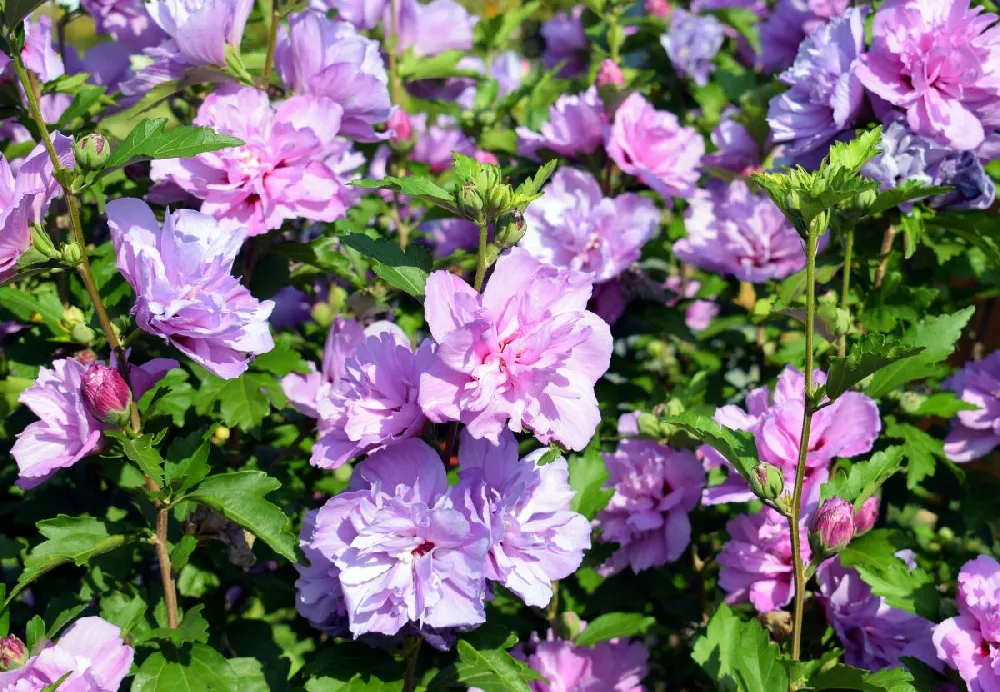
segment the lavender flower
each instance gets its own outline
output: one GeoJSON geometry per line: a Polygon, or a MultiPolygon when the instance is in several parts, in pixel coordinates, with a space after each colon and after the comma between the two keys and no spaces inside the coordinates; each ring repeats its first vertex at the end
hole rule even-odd
{"type": "Polygon", "coordinates": [[[589,43],[584,32],[581,20],[583,6],[576,6],[570,13],[560,12],[543,24],[540,32],[546,43],[542,58],[543,64],[547,69],[553,69],[561,63],[563,64],[557,76],[565,78],[576,76],[587,70],[589,43]]]}
{"type": "MultiPolygon", "coordinates": [[[[51,81],[64,74],[64,63],[53,45],[52,19],[47,16],[43,15],[35,19],[25,19],[24,24],[25,31],[24,46],[20,55],[27,70],[35,74],[42,83],[51,81]]],[[[0,53],[0,77],[16,82],[12,61],[7,55],[0,53]]],[[[56,120],[47,120],[48,123],[56,120]]]]}
{"type": "Polygon", "coordinates": [[[464,6],[453,0],[432,0],[426,4],[413,0],[401,0],[398,5],[399,14],[396,22],[397,46],[399,51],[412,50],[417,56],[431,56],[449,50],[471,51],[473,43],[473,31],[478,19],[467,11],[464,6]]]}
{"type": "Polygon", "coordinates": [[[188,66],[212,65],[225,67],[227,46],[238,52],[246,23],[253,5],[252,0],[151,0],[144,6],[155,22],[171,39],[160,47],[188,66]]]}
{"type": "Polygon", "coordinates": [[[978,362],[971,362],[944,382],[943,388],[954,392],[963,401],[975,405],[976,409],[959,411],[952,422],[952,429],[945,441],[945,452],[949,459],[960,464],[989,455],[1000,443],[1000,351],[996,351],[978,362]]]}
{"type": "Polygon", "coordinates": [[[596,87],[591,87],[581,94],[575,95],[564,94],[559,97],[549,111],[549,121],[543,124],[537,133],[525,127],[517,127],[519,155],[537,160],[539,150],[549,150],[568,158],[577,158],[595,152],[602,144],[602,131],[605,115],[596,87]]]}
{"type": "MultiPolygon", "coordinates": [[[[600,642],[592,647],[575,647],[572,642],[557,639],[550,629],[544,641],[539,641],[538,635],[533,633],[527,646],[518,645],[512,652],[515,657],[523,660],[544,679],[529,682],[531,692],[568,692],[572,691],[615,692],[646,692],[641,682],[646,675],[649,653],[640,641],[617,638],[600,642]]],[[[481,692],[471,688],[469,692],[481,692]]]]}
{"type": "Polygon", "coordinates": [[[849,0],[778,0],[772,13],[760,27],[761,52],[759,62],[761,69],[768,73],[783,69],[792,64],[803,40],[818,27],[837,17],[843,16],[849,4],[849,0]]]}
{"type": "Polygon", "coordinates": [[[640,439],[624,439],[613,455],[604,455],[610,477],[607,483],[616,490],[607,507],[597,515],[596,524],[601,530],[601,540],[620,543],[620,547],[598,570],[604,576],[614,575],[629,566],[635,573],[675,561],[683,554],[691,540],[691,527],[688,515],[698,503],[705,481],[705,470],[692,452],[676,450],[656,443],[640,439]]]}
{"type": "Polygon", "coordinates": [[[745,126],[734,119],[732,112],[724,112],[722,118],[710,135],[710,139],[717,151],[704,155],[703,164],[743,175],[761,166],[763,159],[763,153],[760,145],[745,126]]]}
{"type": "Polygon", "coordinates": [[[309,565],[295,564],[299,576],[295,583],[296,593],[296,610],[314,627],[323,632],[332,636],[341,636],[346,634],[349,629],[346,605],[339,578],[340,572],[336,565],[311,544],[316,538],[316,520],[319,510],[314,510],[306,513],[300,535],[300,545],[309,565]]]}
{"type": "Polygon", "coordinates": [[[428,116],[425,112],[411,115],[410,120],[415,142],[410,157],[414,161],[427,164],[433,173],[440,173],[451,168],[453,164],[453,153],[461,153],[473,157],[476,152],[475,144],[465,135],[450,116],[440,116],[433,122],[428,122],[428,116]]]}
{"type": "Polygon", "coordinates": [[[781,80],[792,87],[771,100],[768,117],[775,142],[789,142],[786,153],[793,157],[801,156],[826,145],[856,122],[864,103],[864,90],[855,73],[854,65],[864,46],[863,18],[861,9],[851,8],[844,16],[818,28],[804,40],[799,49],[793,66],[781,75],[781,80]]]}
{"type": "Polygon", "coordinates": [[[138,51],[155,46],[166,39],[166,33],[154,22],[142,0],[82,0],[82,6],[94,18],[97,32],[111,35],[113,43],[122,45],[132,51],[138,51]]]}
{"type": "Polygon", "coordinates": [[[304,375],[295,373],[285,376],[281,381],[282,389],[293,405],[302,413],[313,418],[319,418],[319,398],[327,396],[330,385],[336,384],[346,372],[346,362],[356,348],[365,338],[364,330],[355,320],[338,315],[332,323],[325,342],[321,371],[317,371],[314,363],[309,363],[310,372],[304,375]]]}
{"type": "Polygon", "coordinates": [[[693,14],[681,9],[676,9],[671,13],[668,33],[662,36],[660,40],[674,67],[678,72],[691,78],[700,86],[707,84],[709,77],[715,68],[713,61],[723,44],[725,37],[724,28],[721,22],[713,16],[693,14]]]}
{"type": "Polygon", "coordinates": [[[997,667],[998,653],[1000,649],[1000,564],[990,556],[982,555],[964,564],[959,574],[957,599],[958,615],[948,619],[934,627],[932,638],[938,658],[957,671],[973,692],[989,692],[1000,688],[1000,672],[997,667]]]}
{"type": "Polygon", "coordinates": [[[109,202],[106,209],[119,270],[136,292],[137,299],[131,313],[140,328],[163,339],[220,378],[235,378],[246,370],[250,356],[269,352],[274,347],[267,320],[273,306],[271,301],[259,301],[231,275],[231,268],[246,233],[242,229],[224,230],[211,216],[188,209],[167,214],[162,228],[147,205],[139,200],[125,198],[109,202]]]}

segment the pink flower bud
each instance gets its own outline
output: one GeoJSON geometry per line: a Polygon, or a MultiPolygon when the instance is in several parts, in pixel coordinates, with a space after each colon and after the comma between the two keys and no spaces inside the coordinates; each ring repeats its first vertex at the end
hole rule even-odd
{"type": "Polygon", "coordinates": [[[493,153],[483,150],[476,150],[474,157],[477,162],[485,164],[499,165],[499,160],[493,153]]]}
{"type": "Polygon", "coordinates": [[[879,502],[878,498],[873,496],[867,499],[855,514],[854,519],[855,535],[862,535],[872,529],[878,519],[879,509],[879,502]]]}
{"type": "Polygon", "coordinates": [[[854,514],[852,505],[839,497],[835,497],[827,500],[820,506],[813,520],[811,531],[815,539],[817,539],[821,548],[826,551],[836,552],[846,547],[855,535],[854,514]]]}
{"type": "Polygon", "coordinates": [[[393,133],[390,139],[393,143],[406,142],[410,141],[413,135],[412,128],[409,116],[407,112],[401,108],[397,108],[388,119],[387,126],[393,133]]]}
{"type": "Polygon", "coordinates": [[[27,653],[24,643],[14,635],[10,635],[0,639],[0,672],[4,672],[13,670],[22,667],[27,659],[27,653]]]}
{"type": "Polygon", "coordinates": [[[123,378],[116,369],[97,363],[92,363],[81,377],[81,392],[85,406],[90,414],[100,422],[122,424],[122,420],[127,420],[129,408],[131,404],[131,393],[123,378]]]}
{"type": "Polygon", "coordinates": [[[645,8],[648,14],[661,18],[666,18],[670,13],[671,9],[668,0],[645,0],[645,8]]]}
{"type": "Polygon", "coordinates": [[[595,83],[598,88],[606,85],[610,85],[621,88],[624,84],[624,77],[621,69],[612,59],[605,59],[600,65],[595,78],[595,83]]]}

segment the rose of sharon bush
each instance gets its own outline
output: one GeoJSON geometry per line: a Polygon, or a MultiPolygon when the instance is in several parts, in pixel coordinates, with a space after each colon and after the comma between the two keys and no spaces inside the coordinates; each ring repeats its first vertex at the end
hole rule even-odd
{"type": "Polygon", "coordinates": [[[259,301],[229,272],[245,236],[243,229],[223,230],[215,218],[189,209],[168,213],[162,227],[146,203],[128,198],[109,202],[106,209],[119,270],[137,294],[132,314],[140,328],[163,339],[214,374],[227,379],[237,377],[246,370],[251,356],[271,351],[274,344],[267,321],[274,304],[270,301],[259,301]]]}
{"type": "Polygon", "coordinates": [[[99,617],[85,617],[79,619],[64,631],[56,643],[47,645],[36,655],[28,659],[22,667],[6,672],[0,672],[0,690],[15,692],[41,692],[60,682],[58,689],[68,692],[117,692],[123,680],[129,672],[134,656],[134,649],[123,642],[120,629],[99,617]]]}
{"type": "Polygon", "coordinates": [[[693,453],[686,450],[677,450],[649,441],[638,439],[624,439],[613,455],[604,455],[609,475],[608,483],[615,491],[607,507],[598,514],[595,524],[601,529],[601,540],[618,543],[620,547],[598,570],[603,576],[611,576],[630,566],[634,573],[675,561],[683,554],[691,539],[691,525],[688,515],[698,503],[705,483],[705,471],[693,453]]]}
{"type": "Polygon", "coordinates": [[[593,386],[609,366],[612,341],[608,324],[585,308],[591,293],[591,279],[585,274],[544,265],[521,248],[513,248],[499,259],[482,295],[456,276],[444,271],[433,272],[427,280],[425,307],[430,332],[438,345],[434,360],[420,378],[419,402],[428,418],[435,422],[462,421],[472,435],[497,442],[505,426],[518,433],[526,427],[542,442],[554,440],[576,451],[586,447],[600,419],[593,386]]]}
{"type": "Polygon", "coordinates": [[[433,450],[420,440],[407,440],[371,455],[355,469],[348,490],[330,499],[318,513],[310,546],[338,568],[351,632],[355,637],[368,632],[393,635],[410,622],[437,628],[476,626],[484,621],[485,578],[484,561],[490,543],[486,526],[465,516],[453,502],[442,462],[433,450]]]}
{"type": "Polygon", "coordinates": [[[467,515],[475,517],[489,529],[490,546],[485,565],[486,579],[502,584],[520,597],[530,606],[545,607],[552,598],[552,582],[569,576],[580,566],[584,553],[590,546],[590,524],[582,515],[569,510],[573,492],[569,487],[567,462],[562,457],[540,466],[538,462],[545,451],[540,449],[519,461],[517,443],[512,433],[504,430],[497,446],[485,439],[477,439],[463,431],[459,449],[460,481],[458,491],[464,495],[467,515]]]}
{"type": "Polygon", "coordinates": [[[955,669],[973,692],[991,692],[1000,688],[1000,563],[988,556],[984,555],[964,564],[959,574],[957,600],[958,616],[950,618],[934,627],[933,641],[938,657],[950,667],[955,669]]]}
{"type": "Polygon", "coordinates": [[[286,220],[300,218],[318,221],[333,221],[342,217],[358,197],[358,191],[347,186],[353,171],[364,161],[340,135],[343,107],[327,97],[295,96],[273,106],[264,92],[250,87],[234,91],[213,93],[202,103],[194,123],[240,138],[244,145],[201,154],[192,158],[159,160],[152,162],[152,176],[154,180],[175,185],[202,200],[201,211],[216,217],[228,232],[244,227],[251,237],[280,227],[286,220]]]}

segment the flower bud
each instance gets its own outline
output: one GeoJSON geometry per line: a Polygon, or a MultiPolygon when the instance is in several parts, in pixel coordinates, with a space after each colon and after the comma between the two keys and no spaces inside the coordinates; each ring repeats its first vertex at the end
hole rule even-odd
{"type": "Polygon", "coordinates": [[[468,183],[462,187],[458,193],[458,203],[461,210],[470,218],[475,219],[479,217],[484,207],[483,200],[475,186],[471,183],[468,183]]]}
{"type": "Polygon", "coordinates": [[[390,117],[387,123],[387,128],[393,132],[389,140],[395,144],[406,142],[410,141],[413,135],[412,128],[409,116],[407,112],[401,108],[397,108],[390,117]]]}
{"type": "Polygon", "coordinates": [[[489,164],[493,166],[499,166],[499,161],[495,154],[491,152],[479,149],[477,149],[474,154],[474,159],[480,163],[485,164],[489,164]]]}
{"type": "Polygon", "coordinates": [[[854,514],[854,521],[855,535],[859,536],[871,530],[877,521],[879,512],[879,499],[873,496],[868,498],[854,514]]]}
{"type": "Polygon", "coordinates": [[[662,437],[662,432],[658,418],[653,414],[645,412],[640,412],[636,418],[636,421],[639,432],[644,436],[654,439],[658,439],[662,437]]]}
{"type": "Polygon", "coordinates": [[[64,263],[72,267],[79,265],[82,261],[83,252],[78,244],[74,242],[62,244],[60,255],[64,263]]]}
{"type": "Polygon", "coordinates": [[[82,344],[89,344],[95,340],[96,336],[96,332],[90,327],[83,323],[77,323],[72,326],[70,330],[70,337],[74,342],[82,344]]]}
{"type": "Polygon", "coordinates": [[[624,83],[624,77],[621,69],[612,59],[605,59],[600,65],[595,78],[595,83],[598,88],[605,86],[623,87],[624,83]]]}
{"type": "Polygon", "coordinates": [[[662,19],[670,15],[671,8],[668,0],[645,0],[644,6],[647,13],[662,19]]]}
{"type": "Polygon", "coordinates": [[[328,327],[332,323],[335,316],[332,306],[326,302],[318,302],[312,308],[312,315],[314,320],[322,327],[328,327]]]}
{"type": "Polygon", "coordinates": [[[498,245],[505,248],[514,246],[522,239],[526,231],[526,223],[523,214],[515,210],[505,214],[496,222],[495,231],[495,239],[498,245]]]}
{"type": "Polygon", "coordinates": [[[513,198],[513,188],[508,184],[498,184],[491,188],[488,196],[490,209],[492,213],[503,213],[510,205],[513,198]]]}
{"type": "Polygon", "coordinates": [[[783,473],[775,466],[766,462],[761,462],[754,468],[749,480],[753,492],[763,500],[774,500],[781,496],[784,490],[785,484],[783,473]]]}
{"type": "Polygon", "coordinates": [[[826,500],[817,511],[812,523],[811,536],[818,544],[819,548],[826,552],[838,552],[847,546],[855,535],[854,513],[852,505],[839,497],[835,497],[826,500]]]}
{"type": "Polygon", "coordinates": [[[213,430],[213,439],[216,443],[221,444],[229,440],[231,433],[230,428],[220,425],[213,430]]]}
{"type": "Polygon", "coordinates": [[[77,140],[74,145],[74,155],[79,166],[85,170],[100,170],[110,158],[110,147],[106,139],[99,133],[93,132],[77,140]]]}
{"type": "Polygon", "coordinates": [[[570,641],[576,638],[582,630],[582,623],[580,617],[574,612],[568,611],[560,614],[557,623],[557,628],[561,637],[566,640],[570,641]]]}
{"type": "Polygon", "coordinates": [[[7,672],[22,667],[28,658],[26,648],[23,642],[14,635],[10,635],[0,639],[0,672],[7,672]]]}
{"type": "Polygon", "coordinates": [[[78,352],[74,355],[75,360],[81,364],[89,366],[97,361],[97,357],[94,351],[89,349],[85,349],[78,352]]]}
{"type": "Polygon", "coordinates": [[[31,227],[31,244],[40,254],[49,259],[57,259],[61,258],[61,254],[55,247],[48,233],[41,227],[36,225],[31,227]]]}
{"type": "Polygon", "coordinates": [[[81,375],[81,392],[85,407],[92,416],[101,422],[115,424],[123,427],[127,423],[132,399],[130,390],[122,377],[116,369],[95,362],[81,375]]]}

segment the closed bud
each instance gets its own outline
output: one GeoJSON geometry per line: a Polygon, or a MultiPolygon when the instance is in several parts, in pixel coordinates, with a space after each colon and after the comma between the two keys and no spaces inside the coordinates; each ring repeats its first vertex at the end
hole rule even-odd
{"type": "Polygon", "coordinates": [[[7,672],[22,667],[28,658],[26,648],[24,644],[20,639],[13,635],[9,635],[0,639],[0,672],[7,672]]]}
{"type": "Polygon", "coordinates": [[[624,86],[624,76],[620,67],[612,59],[605,59],[600,65],[595,78],[595,83],[598,88],[607,86],[620,87],[624,86]]]}
{"type": "Polygon", "coordinates": [[[412,137],[412,127],[408,113],[400,108],[397,108],[390,117],[387,123],[387,128],[393,132],[389,140],[395,144],[403,142],[408,142],[412,137]]]}
{"type": "Polygon", "coordinates": [[[810,538],[814,541],[821,552],[838,552],[847,546],[855,535],[854,513],[852,505],[839,497],[826,499],[817,511],[812,523],[810,538]]]}
{"type": "Polygon", "coordinates": [[[90,327],[83,323],[77,323],[72,326],[70,330],[70,336],[75,343],[88,344],[94,341],[96,337],[96,332],[90,327]]]}
{"type": "Polygon", "coordinates": [[[319,302],[314,305],[312,309],[312,315],[314,320],[322,327],[328,327],[332,322],[335,315],[333,310],[329,303],[323,302],[319,302]]]}
{"type": "Polygon", "coordinates": [[[491,212],[495,214],[502,213],[507,210],[511,203],[513,198],[513,189],[509,184],[501,183],[493,186],[490,190],[488,199],[491,212]]]}
{"type": "Polygon", "coordinates": [[[879,512],[879,499],[873,496],[868,498],[854,514],[854,521],[855,535],[859,536],[871,530],[877,521],[879,512]]]}
{"type": "Polygon", "coordinates": [[[64,308],[61,321],[63,326],[68,330],[79,324],[83,324],[85,319],[83,312],[77,306],[69,306],[64,308]]]}
{"type": "Polygon", "coordinates": [[[48,233],[42,228],[36,225],[31,228],[31,241],[32,247],[42,255],[50,259],[59,259],[61,256],[60,252],[56,249],[48,233]]]}
{"type": "Polygon", "coordinates": [[[95,362],[81,375],[81,393],[85,407],[90,414],[100,422],[115,424],[123,428],[128,421],[132,399],[130,390],[121,375],[116,369],[95,362]]]}
{"type": "Polygon", "coordinates": [[[526,223],[522,213],[516,210],[505,214],[499,218],[495,226],[495,239],[498,245],[505,248],[512,247],[518,243],[523,237],[526,231],[526,223]]]}
{"type": "Polygon", "coordinates": [[[94,132],[87,135],[77,140],[74,145],[74,154],[78,165],[85,170],[100,170],[106,164],[110,157],[110,146],[102,134],[94,132]]]}
{"type": "Polygon", "coordinates": [[[785,484],[783,472],[773,465],[762,461],[754,468],[749,480],[751,488],[756,495],[762,499],[773,501],[780,497],[784,490],[785,484]]]}
{"type": "Polygon", "coordinates": [[[458,193],[458,203],[461,210],[469,217],[474,219],[479,218],[484,207],[483,200],[475,186],[471,183],[468,183],[462,187],[458,193]]]}
{"type": "Polygon", "coordinates": [[[654,439],[659,439],[662,433],[660,423],[656,416],[650,413],[644,412],[638,414],[636,420],[638,429],[641,435],[654,439]]]}
{"type": "Polygon", "coordinates": [[[220,425],[213,430],[213,441],[218,444],[225,443],[230,438],[231,430],[227,427],[220,425]]]}
{"type": "Polygon", "coordinates": [[[577,637],[582,629],[582,623],[580,617],[575,612],[569,611],[561,614],[558,619],[557,624],[560,636],[565,640],[571,641],[577,637]]]}
{"type": "Polygon", "coordinates": [[[72,267],[79,265],[82,261],[83,254],[80,246],[74,242],[72,242],[63,244],[60,252],[62,260],[64,263],[72,267]]]}
{"type": "Polygon", "coordinates": [[[664,19],[670,14],[671,8],[668,0],[645,0],[644,6],[647,13],[658,18],[664,19]]]}
{"type": "Polygon", "coordinates": [[[785,205],[788,209],[795,210],[800,210],[802,206],[802,200],[797,190],[791,190],[786,194],[785,205]]]}
{"type": "Polygon", "coordinates": [[[477,113],[477,118],[480,125],[485,128],[493,126],[496,121],[496,114],[491,110],[482,110],[477,113]]]}

